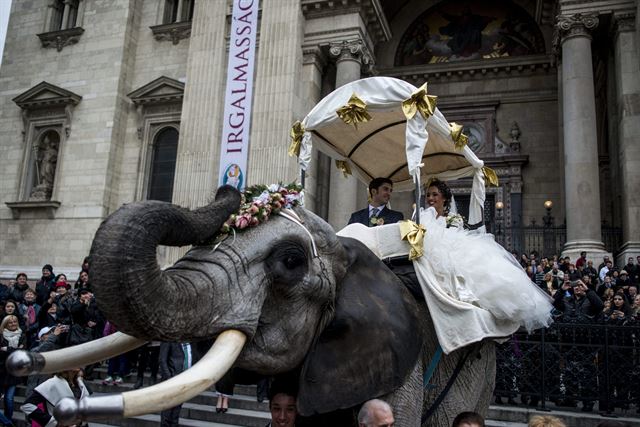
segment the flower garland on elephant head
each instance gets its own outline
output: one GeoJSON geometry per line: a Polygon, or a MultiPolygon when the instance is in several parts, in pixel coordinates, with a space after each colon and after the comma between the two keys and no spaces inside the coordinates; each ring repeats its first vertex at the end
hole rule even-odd
{"type": "Polygon", "coordinates": [[[221,228],[220,233],[226,235],[232,232],[237,232],[256,226],[269,220],[272,215],[276,214],[283,209],[290,209],[297,206],[302,206],[303,200],[302,186],[298,184],[292,183],[285,185],[280,184],[262,185],[257,185],[248,187],[243,191],[241,205],[238,212],[231,215],[221,228]]]}

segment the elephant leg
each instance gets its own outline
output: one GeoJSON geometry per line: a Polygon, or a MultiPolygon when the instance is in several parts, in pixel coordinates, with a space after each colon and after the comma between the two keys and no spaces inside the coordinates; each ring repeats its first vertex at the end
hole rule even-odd
{"type": "MultiPolygon", "coordinates": [[[[457,414],[466,411],[474,411],[486,417],[495,382],[495,346],[493,341],[486,341],[481,344],[479,351],[472,352],[465,361],[462,369],[444,398],[436,410],[423,425],[436,427],[449,427],[457,414]]],[[[438,397],[451,377],[459,360],[469,352],[469,346],[458,350],[442,358],[431,382],[435,387],[427,392],[423,411],[427,411],[438,397]]]]}
{"type": "Polygon", "coordinates": [[[423,363],[419,360],[404,385],[392,393],[383,397],[383,399],[390,404],[393,410],[395,421],[395,425],[406,427],[419,427],[421,418],[424,395],[423,380],[423,363]]]}

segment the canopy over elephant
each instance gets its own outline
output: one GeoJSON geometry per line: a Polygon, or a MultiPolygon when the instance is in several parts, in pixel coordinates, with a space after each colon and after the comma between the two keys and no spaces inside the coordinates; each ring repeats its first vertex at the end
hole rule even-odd
{"type": "MultiPolygon", "coordinates": [[[[196,376],[188,384],[166,383],[113,397],[92,397],[81,403],[66,402],[56,409],[59,418],[66,421],[118,415],[128,416],[157,411],[177,404],[168,395],[188,400],[190,386],[196,394],[225,372],[210,373],[210,366],[234,366],[268,376],[299,371],[298,411],[303,415],[323,414],[359,405],[379,396],[393,405],[397,426],[448,426],[458,412],[468,410],[486,414],[496,375],[494,345],[489,341],[474,346],[473,353],[464,348],[442,357],[425,387],[423,377],[437,349],[437,340],[425,303],[411,294],[399,278],[365,246],[353,239],[338,237],[327,223],[303,207],[284,210],[261,225],[235,233],[214,246],[211,242],[232,213],[238,212],[242,195],[228,185],[219,189],[212,204],[192,211],[163,202],[149,201],[125,205],[107,218],[97,231],[91,251],[92,281],[100,308],[123,333],[136,337],[117,343],[110,341],[111,351],[103,350],[102,357],[149,340],[184,342],[221,338],[234,329],[244,346],[230,352],[238,358],[224,362],[206,357],[190,371],[196,376]],[[157,245],[195,246],[172,266],[162,271],[156,263],[157,245]]],[[[71,356],[72,348],[62,357],[16,357],[12,362],[15,369],[31,362],[58,366],[79,362],[71,356]]]]}

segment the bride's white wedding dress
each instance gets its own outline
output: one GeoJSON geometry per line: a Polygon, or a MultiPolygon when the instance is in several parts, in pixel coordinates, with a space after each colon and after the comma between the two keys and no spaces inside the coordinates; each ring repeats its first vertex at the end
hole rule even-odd
{"type": "MultiPolygon", "coordinates": [[[[420,222],[426,229],[424,240],[424,255],[414,261],[414,266],[428,306],[441,347],[447,353],[485,338],[506,338],[521,326],[531,330],[551,324],[552,299],[530,280],[522,268],[504,248],[495,242],[493,235],[481,232],[465,230],[461,227],[447,227],[447,218],[438,217],[434,208],[427,208],[420,211],[420,222]]],[[[401,241],[398,223],[369,228],[359,224],[352,224],[337,234],[360,240],[381,258],[403,255],[409,252],[408,242],[401,241]]]]}

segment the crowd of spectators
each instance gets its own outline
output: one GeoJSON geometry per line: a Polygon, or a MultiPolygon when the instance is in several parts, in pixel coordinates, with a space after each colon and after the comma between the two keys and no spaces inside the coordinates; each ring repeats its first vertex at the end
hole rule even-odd
{"type": "MultiPolygon", "coordinates": [[[[0,332],[1,336],[0,351],[0,392],[3,396],[4,410],[0,415],[0,425],[11,425],[14,409],[14,398],[17,385],[26,382],[27,388],[27,397],[31,396],[37,386],[51,378],[51,375],[31,375],[27,379],[15,377],[6,371],[5,362],[10,353],[19,349],[41,352],[54,350],[91,341],[114,332],[114,327],[105,318],[98,308],[91,286],[89,271],[89,259],[85,257],[75,283],[70,282],[65,274],[55,274],[53,266],[47,264],[42,267],[42,275],[34,284],[25,273],[19,273],[11,284],[0,283],[0,332]]],[[[108,361],[108,376],[102,383],[120,385],[136,366],[139,374],[134,388],[141,388],[144,371],[147,366],[151,367],[153,379],[158,373],[158,347],[148,344],[140,349],[108,361]]],[[[89,380],[94,378],[96,364],[84,368],[82,375],[89,380]]]]}
{"type": "Polygon", "coordinates": [[[498,348],[498,367],[496,401],[500,404],[505,396],[509,403],[515,403],[514,399],[519,393],[523,403],[535,406],[545,397],[559,406],[576,407],[580,401],[582,411],[591,412],[598,401],[599,410],[609,412],[619,408],[627,411],[633,405],[640,414],[640,393],[634,385],[640,378],[640,297],[637,292],[640,281],[640,257],[629,257],[624,266],[616,266],[608,255],[596,266],[584,251],[574,263],[569,257],[539,257],[536,252],[515,256],[534,283],[552,297],[554,323],[548,330],[514,335],[512,339],[498,348]],[[543,371],[546,379],[543,387],[541,376],[543,371]]]}

